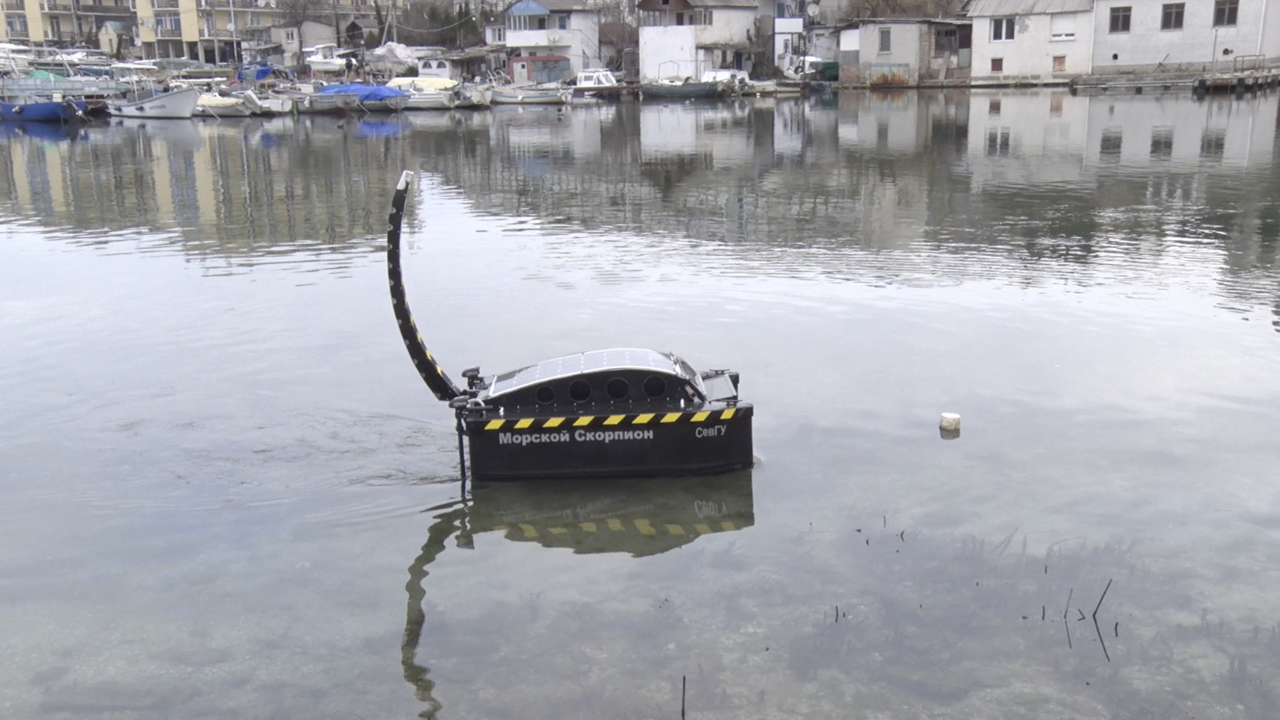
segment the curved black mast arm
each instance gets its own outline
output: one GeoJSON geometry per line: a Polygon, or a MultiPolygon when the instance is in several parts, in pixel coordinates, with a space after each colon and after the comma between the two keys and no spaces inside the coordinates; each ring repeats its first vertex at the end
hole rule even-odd
{"type": "Polygon", "coordinates": [[[426,347],[412,317],[406,298],[401,269],[400,240],[403,212],[410,183],[414,173],[404,170],[394,192],[387,236],[387,256],[390,291],[395,315],[405,346],[420,375],[434,395],[440,400],[448,401],[463,395],[462,391],[451,381],[426,347]]]}

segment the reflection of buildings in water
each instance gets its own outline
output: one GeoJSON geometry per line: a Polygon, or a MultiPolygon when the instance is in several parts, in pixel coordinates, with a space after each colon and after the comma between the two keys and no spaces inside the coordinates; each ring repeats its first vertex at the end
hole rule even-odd
{"type": "Polygon", "coordinates": [[[1228,96],[1213,96],[1202,102],[1187,96],[1102,96],[1076,97],[1063,90],[1028,90],[975,91],[971,94],[968,148],[976,188],[991,182],[1025,183],[1030,182],[1080,181],[1096,168],[1122,166],[1127,168],[1204,167],[1242,168],[1271,164],[1276,130],[1258,119],[1272,115],[1280,97],[1264,94],[1237,100],[1228,96]]]}
{"type": "Polygon", "coordinates": [[[304,246],[311,250],[363,249],[364,245],[351,239],[378,236],[384,231],[381,221],[393,180],[383,169],[393,138],[374,138],[351,142],[355,130],[332,118],[270,119],[249,118],[232,122],[116,120],[105,126],[89,126],[82,141],[48,144],[19,139],[0,145],[0,193],[14,199],[14,213],[36,212],[43,221],[74,228],[115,230],[137,228],[177,230],[176,241],[190,252],[242,258],[292,251],[304,246]]]}
{"type": "Polygon", "coordinates": [[[1065,90],[1037,90],[1026,91],[974,91],[969,97],[967,147],[972,190],[980,190],[988,185],[1010,184],[1028,187],[1050,183],[1075,182],[1081,178],[1082,154],[1088,128],[1088,98],[1072,96],[1065,90]]]}
{"type": "Polygon", "coordinates": [[[674,102],[651,102],[638,104],[641,153],[644,162],[662,161],[667,158],[694,156],[704,157],[713,166],[718,163],[722,167],[743,163],[753,157],[752,134],[748,130],[749,105],[737,102],[727,103],[700,101],[674,102]]]}
{"type": "Polygon", "coordinates": [[[1089,135],[1084,156],[1089,164],[1119,163],[1127,166],[1196,165],[1207,167],[1243,168],[1271,163],[1276,131],[1260,119],[1273,113],[1279,99],[1270,93],[1238,99],[1227,96],[1211,96],[1201,102],[1188,97],[1146,99],[1133,96],[1121,98],[1093,97],[1089,111],[1089,135]]]}
{"type": "MultiPolygon", "coordinates": [[[[647,232],[714,240],[746,239],[769,244],[807,242],[888,246],[922,237],[929,174],[922,169],[929,158],[917,154],[888,159],[839,152],[841,107],[785,99],[724,104],[676,103],[622,103],[599,121],[600,156],[531,163],[505,155],[508,144],[537,148],[549,140],[533,131],[504,129],[507,124],[523,121],[511,113],[494,114],[493,152],[469,162],[427,157],[426,162],[443,173],[445,182],[464,188],[480,211],[553,218],[588,227],[642,227],[647,232]],[[876,228],[862,227],[864,212],[874,212],[876,228]]],[[[955,117],[955,101],[934,100],[922,136],[928,139],[941,127],[938,117],[955,117]]],[[[580,109],[572,107],[565,115],[573,118],[580,109]]],[[[562,142],[579,142],[579,138],[564,136],[562,142]]]]}
{"type": "Polygon", "coordinates": [[[457,547],[474,549],[474,534],[492,531],[501,533],[511,541],[535,543],[550,548],[570,549],[576,554],[626,553],[634,557],[652,556],[686,545],[705,535],[737,531],[754,525],[754,514],[750,471],[714,477],[635,479],[601,483],[576,482],[500,483],[474,486],[470,502],[452,502],[432,509],[435,515],[422,550],[409,568],[406,626],[402,639],[401,658],[404,677],[414,688],[416,697],[427,706],[419,717],[433,718],[442,706],[433,696],[434,682],[428,678],[429,669],[418,661],[417,654],[426,617],[423,605],[428,567],[445,549],[450,536],[457,535],[457,547]]]}
{"type": "Polygon", "coordinates": [[[956,110],[965,104],[965,96],[952,91],[880,91],[867,93],[842,95],[839,101],[838,142],[841,149],[884,154],[913,155],[926,151],[934,144],[937,131],[958,123],[964,114],[956,110]]]}

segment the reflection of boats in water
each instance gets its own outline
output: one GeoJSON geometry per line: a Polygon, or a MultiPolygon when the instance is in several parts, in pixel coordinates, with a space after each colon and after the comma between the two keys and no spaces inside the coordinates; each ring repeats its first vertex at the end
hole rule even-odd
{"type": "Polygon", "coordinates": [[[203,146],[204,141],[198,122],[191,119],[184,120],[166,119],[157,121],[132,118],[117,118],[110,122],[127,133],[162,140],[176,149],[197,149],[203,146]]]}
{"type": "Polygon", "coordinates": [[[53,141],[74,140],[84,136],[84,125],[80,123],[65,123],[7,121],[0,124],[0,136],[25,136],[45,140],[53,141]]]}
{"type": "Polygon", "coordinates": [[[441,707],[432,694],[435,684],[428,678],[429,670],[416,657],[426,616],[422,606],[426,593],[423,585],[429,566],[445,549],[449,538],[456,535],[458,548],[473,549],[475,534],[490,532],[501,533],[509,540],[571,550],[576,554],[625,553],[635,557],[653,556],[693,542],[705,535],[737,531],[754,525],[752,474],[748,471],[712,477],[631,479],[601,483],[553,480],[534,483],[499,483],[474,485],[470,501],[455,501],[432,509],[435,515],[422,550],[409,569],[407,618],[402,643],[402,666],[405,679],[414,686],[417,698],[428,706],[419,716],[432,719],[441,707]]]}

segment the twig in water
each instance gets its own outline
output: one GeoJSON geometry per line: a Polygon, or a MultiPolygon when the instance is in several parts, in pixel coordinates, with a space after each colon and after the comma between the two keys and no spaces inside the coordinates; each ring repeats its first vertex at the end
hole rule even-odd
{"type": "Polygon", "coordinates": [[[682,675],[682,688],[681,711],[681,720],[685,720],[685,701],[686,697],[687,677],[682,675]]]}
{"type": "Polygon", "coordinates": [[[1073,588],[1069,589],[1069,594],[1066,607],[1063,615],[1064,620],[1068,617],[1069,613],[1070,605],[1073,593],[1073,588]]]}
{"type": "Polygon", "coordinates": [[[1042,605],[1042,620],[1043,622],[1046,618],[1046,606],[1042,605]]]}
{"type": "Polygon", "coordinates": [[[1068,642],[1069,649],[1073,649],[1071,637],[1069,628],[1069,624],[1066,618],[1064,616],[1064,627],[1066,631],[1068,642]]]}
{"type": "Polygon", "coordinates": [[[1103,638],[1095,615],[1093,619],[1098,638],[1104,652],[1107,662],[1110,663],[1110,657],[1103,638]]]}
{"type": "Polygon", "coordinates": [[[1118,624],[1119,626],[1118,620],[1115,624],[1114,631],[1115,637],[1118,638],[1118,624]]]}
{"type": "Polygon", "coordinates": [[[1079,616],[1080,616],[1077,621],[1082,621],[1086,619],[1086,616],[1084,615],[1082,610],[1078,609],[1079,616]]]}
{"type": "Polygon", "coordinates": [[[1112,583],[1112,579],[1109,579],[1107,584],[1097,604],[1093,613],[1093,616],[1095,620],[1098,612],[1112,583]]]}

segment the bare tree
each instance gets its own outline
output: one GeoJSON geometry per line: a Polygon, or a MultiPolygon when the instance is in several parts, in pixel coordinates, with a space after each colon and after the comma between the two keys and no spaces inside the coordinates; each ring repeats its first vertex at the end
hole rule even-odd
{"type": "Polygon", "coordinates": [[[331,4],[326,0],[279,0],[279,8],[287,24],[299,28],[305,21],[318,21],[331,12],[331,4]]]}

